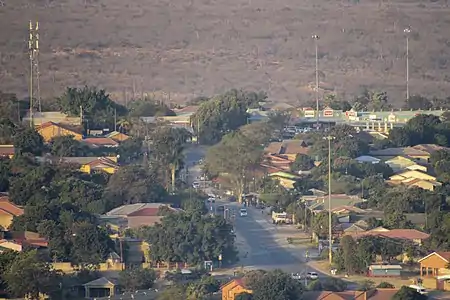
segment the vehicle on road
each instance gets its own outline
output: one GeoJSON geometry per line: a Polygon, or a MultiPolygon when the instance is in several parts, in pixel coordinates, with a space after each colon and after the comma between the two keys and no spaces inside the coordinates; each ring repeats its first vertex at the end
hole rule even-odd
{"type": "Polygon", "coordinates": [[[196,189],[200,188],[200,183],[198,182],[193,182],[192,186],[195,190],[196,189]]]}
{"type": "Polygon", "coordinates": [[[272,220],[273,224],[289,224],[291,223],[291,219],[286,212],[278,213],[273,211],[272,214],[272,220]]]}
{"type": "Polygon", "coordinates": [[[410,288],[416,291],[416,292],[421,294],[424,295],[428,293],[426,289],[422,286],[418,285],[409,285],[409,289],[410,288]]]}
{"type": "Polygon", "coordinates": [[[208,198],[207,201],[209,203],[215,203],[215,198],[208,198]]]}
{"type": "Polygon", "coordinates": [[[302,279],[302,275],[299,273],[291,273],[291,278],[296,280],[300,280],[302,279]]]}
{"type": "Polygon", "coordinates": [[[306,277],[309,279],[313,280],[317,280],[318,278],[318,273],[314,272],[308,272],[306,277]]]}
{"type": "Polygon", "coordinates": [[[246,209],[245,208],[241,208],[243,209],[240,209],[240,216],[243,217],[247,216],[248,214],[246,209]]]}

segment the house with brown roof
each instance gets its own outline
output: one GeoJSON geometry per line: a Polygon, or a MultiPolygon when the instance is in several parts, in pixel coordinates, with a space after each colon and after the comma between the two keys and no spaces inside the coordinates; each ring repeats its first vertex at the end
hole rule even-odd
{"type": "Polygon", "coordinates": [[[310,149],[305,141],[301,140],[285,140],[281,142],[273,142],[268,145],[264,150],[265,153],[272,154],[282,157],[292,162],[293,162],[298,154],[302,154],[307,155],[310,149]]]}
{"type": "Polygon", "coordinates": [[[14,218],[23,215],[24,211],[22,207],[18,206],[11,202],[10,202],[8,197],[6,196],[2,196],[4,197],[0,197],[0,226],[3,230],[7,230],[11,225],[14,218]]]}
{"type": "Polygon", "coordinates": [[[100,148],[105,147],[110,148],[114,148],[119,146],[119,142],[109,137],[88,137],[81,140],[81,142],[82,142],[93,148],[100,148]]]}
{"type": "Polygon", "coordinates": [[[15,149],[14,145],[0,145],[0,157],[7,157],[11,159],[14,155],[15,153],[15,149]]]}
{"type": "Polygon", "coordinates": [[[178,212],[183,210],[177,208],[173,208],[171,205],[162,203],[135,203],[137,204],[124,205],[114,209],[108,212],[100,217],[102,221],[116,225],[113,227],[123,228],[138,228],[144,226],[152,226],[156,224],[156,223],[160,223],[163,216],[161,215],[162,209],[174,212],[178,212]]]}
{"type": "Polygon", "coordinates": [[[251,294],[252,292],[250,289],[246,288],[245,283],[242,279],[234,279],[221,286],[222,296],[222,300],[234,300],[236,297],[238,295],[245,292],[251,294]]]}
{"type": "Polygon", "coordinates": [[[66,124],[50,122],[47,122],[37,126],[36,129],[43,138],[45,142],[50,142],[53,138],[61,136],[72,136],[76,140],[81,140],[83,137],[81,128],[73,126],[66,124]]]}
{"type": "Polygon", "coordinates": [[[48,241],[37,233],[28,231],[23,232],[2,232],[2,238],[0,241],[0,252],[8,249],[20,252],[27,248],[44,249],[48,247],[48,241]]]}
{"type": "Polygon", "coordinates": [[[442,183],[438,182],[435,176],[426,173],[419,170],[407,170],[397,173],[390,177],[387,183],[391,185],[404,185],[410,187],[420,187],[420,188],[432,191],[436,188],[442,185],[442,183]]]}
{"type": "Polygon", "coordinates": [[[345,291],[341,292],[321,291],[308,291],[304,292],[303,296],[303,300],[370,300],[387,300],[392,299],[395,294],[397,293],[398,289],[391,289],[377,288],[367,291],[345,291]]]}
{"type": "Polygon", "coordinates": [[[423,242],[430,237],[430,235],[421,231],[414,229],[394,229],[390,230],[382,227],[378,227],[371,230],[359,233],[345,233],[351,236],[355,239],[357,239],[370,236],[387,238],[401,240],[410,241],[418,245],[422,245],[423,242]]]}
{"type": "Polygon", "coordinates": [[[393,158],[397,156],[405,156],[413,158],[419,162],[423,162],[428,163],[430,158],[431,154],[437,151],[444,150],[450,150],[449,148],[444,147],[432,144],[422,144],[418,145],[409,147],[390,148],[379,150],[374,150],[369,152],[369,155],[379,158],[383,160],[387,160],[393,158]]]}
{"type": "Polygon", "coordinates": [[[119,143],[124,141],[130,138],[130,136],[121,132],[115,131],[112,132],[105,136],[109,138],[110,138],[119,143]]]}
{"type": "MultiPolygon", "coordinates": [[[[355,205],[364,201],[361,198],[355,195],[337,194],[332,194],[330,198],[331,198],[331,210],[337,213],[347,213],[351,211],[360,211],[355,205]]],[[[318,213],[329,210],[329,198],[327,194],[323,196],[303,196],[300,201],[304,202],[307,208],[314,213],[318,213]]]]}

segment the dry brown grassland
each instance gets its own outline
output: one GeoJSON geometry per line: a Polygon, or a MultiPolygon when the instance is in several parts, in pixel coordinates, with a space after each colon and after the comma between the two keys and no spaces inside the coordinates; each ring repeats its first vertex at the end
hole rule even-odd
{"type": "Polygon", "coordinates": [[[0,89],[25,96],[27,91],[28,58],[27,54],[28,20],[39,20],[41,33],[40,65],[42,94],[43,98],[57,95],[67,86],[95,85],[104,88],[118,99],[149,93],[175,102],[201,95],[211,95],[232,88],[242,88],[267,91],[272,100],[285,102],[298,103],[307,101],[313,92],[314,80],[314,44],[310,36],[317,33],[320,37],[319,45],[321,93],[337,93],[349,98],[363,88],[388,91],[392,102],[401,102],[405,95],[406,43],[403,29],[409,25],[412,30],[410,38],[410,62],[411,94],[421,94],[429,96],[450,96],[450,9],[444,0],[425,1],[403,0],[252,0],[46,0],[3,0],[4,5],[0,7],[0,89]]]}

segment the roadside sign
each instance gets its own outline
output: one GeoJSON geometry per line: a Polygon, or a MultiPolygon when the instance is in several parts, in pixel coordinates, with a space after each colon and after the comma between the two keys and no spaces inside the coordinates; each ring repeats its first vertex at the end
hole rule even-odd
{"type": "Polygon", "coordinates": [[[315,111],[313,110],[305,110],[304,113],[304,117],[308,118],[312,118],[315,117],[315,111]]]}
{"type": "Polygon", "coordinates": [[[396,118],[395,114],[391,113],[388,117],[388,121],[391,122],[396,122],[396,118]]]}
{"type": "Polygon", "coordinates": [[[334,110],[330,109],[331,108],[327,108],[323,110],[323,116],[326,117],[333,117],[334,114],[334,110]]]}

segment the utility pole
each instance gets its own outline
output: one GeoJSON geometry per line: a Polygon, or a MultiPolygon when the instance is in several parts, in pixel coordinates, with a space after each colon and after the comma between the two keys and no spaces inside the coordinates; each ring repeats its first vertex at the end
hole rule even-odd
{"type": "MultiPolygon", "coordinates": [[[[30,106],[29,110],[30,116],[30,127],[34,126],[33,106],[34,106],[33,102],[34,94],[33,87],[34,89],[34,74],[35,60],[37,59],[37,55],[39,50],[38,22],[36,22],[34,26],[30,19],[29,26],[29,53],[30,67],[29,90],[29,96],[30,106]]],[[[40,92],[38,86],[38,93],[40,92]]],[[[37,75],[39,72],[37,69],[37,75]]],[[[39,79],[36,81],[39,82],[39,79]]],[[[39,78],[39,74],[38,77],[39,78]]]]}
{"type": "Polygon", "coordinates": [[[114,118],[114,131],[117,131],[117,110],[115,107],[114,118]]]}
{"type": "Polygon", "coordinates": [[[406,36],[406,100],[409,101],[409,34],[411,33],[411,29],[409,27],[404,29],[404,32],[406,36]]]}
{"type": "Polygon", "coordinates": [[[317,119],[317,123],[316,125],[318,130],[319,128],[319,83],[318,64],[318,40],[321,38],[317,35],[313,35],[312,37],[314,41],[315,47],[315,77],[316,85],[315,89],[316,93],[316,107],[317,119]]]}
{"type": "Polygon", "coordinates": [[[330,267],[332,264],[332,255],[333,257],[332,248],[333,241],[332,234],[332,216],[331,195],[332,192],[331,187],[331,141],[335,139],[335,137],[331,136],[326,136],[328,137],[323,138],[328,140],[328,190],[328,202],[329,200],[328,207],[329,214],[328,216],[329,230],[328,235],[329,233],[329,261],[330,267]]]}

